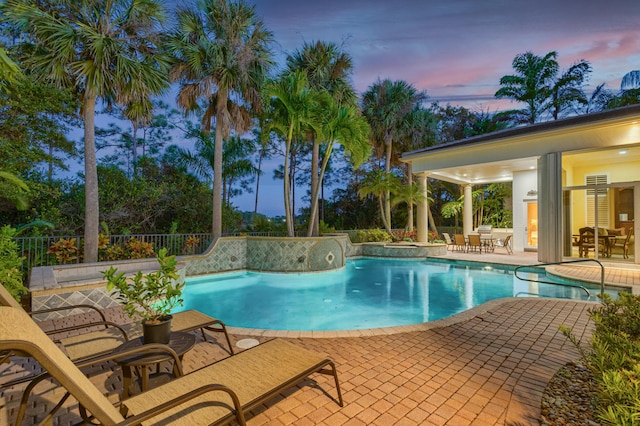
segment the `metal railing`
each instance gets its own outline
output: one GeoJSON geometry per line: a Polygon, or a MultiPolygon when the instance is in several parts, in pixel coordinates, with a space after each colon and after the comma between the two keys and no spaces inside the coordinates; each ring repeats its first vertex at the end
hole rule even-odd
{"type": "MultiPolygon", "coordinates": [[[[124,246],[130,239],[134,238],[139,241],[151,244],[155,251],[165,247],[170,255],[185,255],[202,253],[208,248],[212,240],[210,233],[193,233],[191,234],[143,234],[113,235],[109,236],[109,246],[124,246]]],[[[42,236],[38,237],[15,237],[15,241],[21,254],[25,259],[22,266],[24,274],[37,266],[50,266],[58,263],[54,254],[50,252],[51,246],[62,239],[72,242],[77,254],[82,252],[83,236],[42,236]]],[[[81,263],[81,256],[75,256],[73,263],[81,263]]],[[[99,261],[104,255],[102,249],[99,253],[99,261]]]]}
{"type": "Polygon", "coordinates": [[[601,274],[600,282],[601,290],[600,294],[604,296],[605,284],[604,285],[605,269],[601,262],[595,259],[581,259],[577,260],[547,263],[531,265],[524,265],[516,267],[514,271],[514,276],[519,279],[524,281],[557,285],[578,288],[586,292],[589,298],[591,294],[587,288],[577,284],[561,283],[549,281],[526,278],[518,275],[518,272],[527,268],[540,268],[548,266],[561,265],[576,263],[591,262],[597,263],[601,269],[601,274]]]}

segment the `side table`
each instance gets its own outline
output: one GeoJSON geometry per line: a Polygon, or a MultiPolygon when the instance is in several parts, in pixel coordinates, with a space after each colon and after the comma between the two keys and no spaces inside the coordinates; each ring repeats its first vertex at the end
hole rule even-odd
{"type": "MultiPolygon", "coordinates": [[[[123,388],[122,399],[124,400],[130,396],[130,389],[132,382],[133,370],[137,368],[140,379],[140,390],[143,392],[149,389],[150,382],[149,371],[149,366],[156,365],[156,376],[160,376],[159,368],[161,363],[165,361],[172,361],[173,357],[169,353],[161,351],[152,351],[148,352],[132,354],[113,360],[122,367],[123,377],[123,388]]],[[[172,332],[170,336],[170,340],[167,346],[173,350],[178,356],[181,361],[184,354],[192,348],[195,344],[195,335],[185,332],[172,332]]],[[[143,339],[141,337],[127,341],[114,350],[114,354],[143,346],[143,339]]],[[[178,371],[174,362],[173,369],[173,374],[176,375],[178,371]]]]}

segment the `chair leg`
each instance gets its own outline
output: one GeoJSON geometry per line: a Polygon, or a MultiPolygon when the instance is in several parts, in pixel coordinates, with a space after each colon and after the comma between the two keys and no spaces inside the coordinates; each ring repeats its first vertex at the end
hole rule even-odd
{"type": "Polygon", "coordinates": [[[224,335],[228,344],[229,350],[231,355],[234,355],[234,351],[225,325],[222,321],[217,321],[215,324],[219,325],[220,327],[221,328],[209,326],[202,328],[202,333],[205,340],[206,342],[206,337],[204,331],[204,329],[220,333],[220,332],[224,333],[224,335]]]}

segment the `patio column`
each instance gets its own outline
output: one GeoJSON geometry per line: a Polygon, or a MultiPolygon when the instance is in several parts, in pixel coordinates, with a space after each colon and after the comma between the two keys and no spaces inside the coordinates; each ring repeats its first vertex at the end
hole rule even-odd
{"type": "Polygon", "coordinates": [[[472,190],[473,184],[467,184],[464,188],[463,211],[463,235],[468,236],[473,230],[473,207],[472,190]]]}
{"type": "Polygon", "coordinates": [[[562,193],[562,154],[557,152],[541,155],[538,160],[538,218],[539,222],[538,235],[538,260],[545,263],[562,261],[562,193]]]}
{"type": "Polygon", "coordinates": [[[416,236],[417,242],[428,242],[428,214],[427,185],[427,173],[422,173],[420,174],[416,174],[417,182],[419,186],[421,194],[423,195],[423,200],[417,203],[417,209],[416,228],[417,234],[416,236]]]}

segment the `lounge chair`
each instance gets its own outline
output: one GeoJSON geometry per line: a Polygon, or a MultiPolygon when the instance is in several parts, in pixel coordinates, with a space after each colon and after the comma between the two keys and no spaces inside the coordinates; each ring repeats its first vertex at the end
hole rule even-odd
{"type": "MultiPolygon", "coordinates": [[[[82,361],[110,353],[117,347],[128,340],[142,335],[142,328],[139,322],[124,324],[116,324],[106,320],[104,314],[96,307],[89,305],[71,305],[30,312],[31,317],[41,314],[79,309],[85,311],[90,310],[96,312],[100,320],[93,320],[86,323],[49,330],[44,330],[47,334],[64,347],[70,359],[75,362],[82,361]],[[68,334],[71,332],[77,335],[56,339],[56,336],[68,334]],[[102,329],[95,330],[96,326],[102,329]]],[[[173,314],[172,331],[183,331],[187,332],[200,329],[204,340],[207,341],[205,330],[224,333],[228,346],[230,354],[234,354],[233,348],[224,323],[218,319],[209,316],[195,310],[189,310],[173,314]]],[[[12,297],[4,287],[0,285],[0,305],[21,308],[20,304],[12,297]]]]}
{"type": "MultiPolygon", "coordinates": [[[[301,382],[315,372],[334,376],[337,394],[337,404],[343,406],[335,365],[330,359],[281,339],[275,339],[247,350],[124,401],[119,411],[81,371],[29,317],[24,310],[10,307],[0,307],[0,353],[10,354],[14,351],[31,355],[46,371],[38,380],[53,378],[72,396],[79,402],[81,409],[94,417],[94,423],[108,425],[164,424],[188,425],[219,424],[235,419],[241,426],[245,424],[244,413],[281,392],[301,382]]],[[[84,368],[91,363],[104,362],[107,356],[79,366],[84,368]]],[[[26,407],[29,393],[25,393],[20,407],[26,407]]]]}

